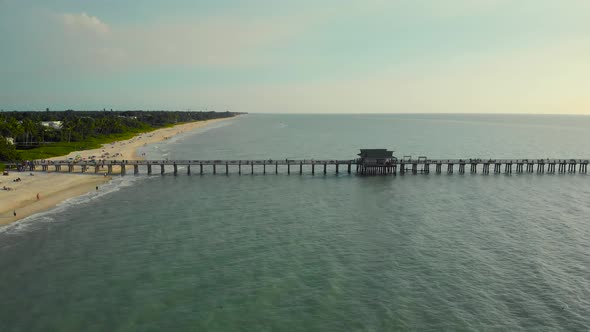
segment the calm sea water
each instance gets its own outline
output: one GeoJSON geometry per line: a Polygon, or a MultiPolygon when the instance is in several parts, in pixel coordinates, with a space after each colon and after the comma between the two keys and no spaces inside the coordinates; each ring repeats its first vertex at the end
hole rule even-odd
{"type": "MultiPolygon", "coordinates": [[[[590,325],[590,175],[483,174],[426,175],[387,177],[362,177],[345,174],[290,174],[240,175],[228,175],[129,176],[118,178],[97,193],[70,200],[56,209],[0,229],[0,331],[156,331],[171,330],[252,331],[539,330],[589,331],[590,325]]],[[[391,148],[401,155],[453,158],[590,158],[587,135],[590,117],[469,115],[247,115],[145,149],[149,157],[177,159],[272,158],[353,158],[359,148],[391,148]]]]}

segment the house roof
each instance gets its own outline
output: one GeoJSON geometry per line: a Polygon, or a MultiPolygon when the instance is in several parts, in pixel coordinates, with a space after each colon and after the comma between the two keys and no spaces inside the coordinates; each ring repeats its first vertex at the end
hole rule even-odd
{"type": "Polygon", "coordinates": [[[361,152],[358,155],[362,158],[376,158],[381,159],[392,158],[393,156],[393,151],[389,151],[386,149],[360,149],[361,152]]]}
{"type": "Polygon", "coordinates": [[[61,129],[62,125],[62,121],[41,121],[41,125],[45,127],[50,127],[56,129],[61,129]]]}

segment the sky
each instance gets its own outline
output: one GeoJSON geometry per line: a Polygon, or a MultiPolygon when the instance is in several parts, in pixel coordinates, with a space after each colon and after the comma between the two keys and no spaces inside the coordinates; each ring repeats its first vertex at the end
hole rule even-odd
{"type": "Polygon", "coordinates": [[[586,0],[325,0],[251,0],[247,1],[153,0],[0,0],[0,110],[83,109],[209,110],[260,113],[505,113],[590,114],[590,1],[586,0]]]}

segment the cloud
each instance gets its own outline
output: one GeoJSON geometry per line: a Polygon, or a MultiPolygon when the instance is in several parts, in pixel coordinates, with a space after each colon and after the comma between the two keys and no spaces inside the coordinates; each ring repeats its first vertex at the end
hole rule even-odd
{"type": "MultiPolygon", "coordinates": [[[[228,66],[250,65],[259,63],[260,51],[274,44],[283,42],[297,35],[301,29],[298,25],[271,19],[248,20],[243,18],[210,18],[195,22],[162,22],[136,27],[121,27],[117,32],[118,46],[127,50],[136,64],[153,65],[221,66],[228,66]]],[[[270,59],[262,59],[265,64],[270,59]]]]}
{"type": "MultiPolygon", "coordinates": [[[[187,107],[262,112],[505,112],[590,113],[590,96],[586,87],[590,85],[590,44],[585,37],[589,27],[582,8],[590,8],[590,2],[574,0],[560,11],[550,10],[561,3],[553,0],[526,1],[519,5],[508,5],[508,0],[452,0],[445,2],[371,0],[324,7],[293,5],[277,14],[266,12],[247,15],[241,12],[220,12],[216,15],[171,17],[163,14],[160,19],[107,24],[107,18],[94,16],[92,12],[70,13],[41,13],[25,24],[30,29],[19,35],[13,58],[15,78],[20,78],[24,70],[50,78],[59,77],[82,83],[58,98],[47,86],[39,90],[55,99],[89,102],[105,100],[131,107],[187,107]],[[170,74],[187,71],[180,77],[170,74]]],[[[22,87],[23,101],[30,91],[22,87]]]]}
{"type": "MultiPolygon", "coordinates": [[[[504,4],[507,0],[453,0],[442,3],[420,0],[414,2],[398,1],[371,0],[366,2],[345,1],[339,10],[326,6],[298,8],[294,7],[279,14],[241,15],[232,12],[190,19],[180,17],[147,21],[131,24],[108,25],[99,18],[85,12],[58,14],[62,26],[65,30],[63,35],[48,40],[56,39],[68,45],[60,48],[72,50],[67,56],[72,64],[88,62],[86,68],[100,70],[105,66],[109,68],[131,69],[158,66],[178,66],[208,68],[234,67],[250,67],[280,65],[296,65],[307,60],[301,57],[313,58],[315,53],[320,58],[325,57],[322,52],[335,56],[329,46],[335,41],[348,38],[343,34],[339,36],[334,27],[356,26],[361,28],[359,34],[365,33],[368,44],[386,48],[387,43],[396,48],[394,41],[385,40],[386,31],[391,30],[392,38],[404,38],[406,29],[415,29],[420,37],[426,36],[425,41],[416,38],[415,45],[421,45],[428,42],[429,38],[475,38],[471,35],[456,37],[451,30],[441,29],[440,36],[412,23],[409,27],[400,22],[391,26],[387,23],[408,16],[415,20],[426,20],[435,17],[452,20],[454,17],[488,11],[504,4]],[[382,22],[371,25],[373,21],[382,22]]],[[[482,35],[496,35],[498,31],[483,30],[482,35]]],[[[358,42],[358,36],[354,32],[349,43],[358,42]]],[[[398,48],[404,50],[403,41],[398,48]]]]}
{"type": "Polygon", "coordinates": [[[125,51],[117,47],[115,43],[117,39],[113,32],[114,28],[97,17],[84,12],[78,13],[58,13],[47,10],[38,10],[32,14],[36,21],[35,31],[31,32],[34,41],[42,38],[42,42],[36,41],[37,52],[43,55],[43,62],[46,66],[45,70],[50,73],[58,68],[62,74],[74,74],[78,72],[86,73],[90,71],[99,72],[116,68],[125,57],[125,51]]]}
{"type": "Polygon", "coordinates": [[[299,35],[309,27],[300,17],[259,17],[253,18],[234,16],[207,17],[196,20],[181,19],[153,21],[136,24],[108,25],[98,17],[83,12],[52,14],[54,25],[45,29],[47,44],[47,53],[57,53],[54,59],[61,64],[68,63],[72,65],[72,70],[87,70],[100,71],[104,69],[113,69],[132,70],[139,67],[161,66],[210,67],[227,66],[231,67],[265,65],[273,61],[265,52],[277,45],[283,44],[299,35]]]}
{"type": "Polygon", "coordinates": [[[89,32],[93,33],[97,35],[105,35],[109,33],[111,29],[107,24],[103,22],[95,16],[91,16],[84,12],[80,13],[65,13],[60,15],[60,19],[66,29],[71,32],[83,32],[81,33],[89,32]]]}
{"type": "Polygon", "coordinates": [[[590,44],[583,41],[565,41],[559,43],[531,48],[490,53],[464,55],[453,59],[430,63],[399,64],[377,69],[373,72],[344,79],[293,82],[281,84],[249,84],[227,87],[190,87],[150,91],[148,103],[157,104],[159,100],[173,100],[176,106],[198,108],[206,105],[213,109],[227,109],[252,112],[345,113],[537,113],[564,114],[590,114],[590,94],[586,91],[590,81],[590,65],[587,60],[590,56],[590,44]]]}

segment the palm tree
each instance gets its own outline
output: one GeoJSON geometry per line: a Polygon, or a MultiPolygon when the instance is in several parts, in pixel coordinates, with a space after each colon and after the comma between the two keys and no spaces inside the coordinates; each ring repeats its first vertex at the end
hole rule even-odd
{"type": "Polygon", "coordinates": [[[6,126],[11,137],[15,139],[22,134],[24,130],[20,122],[15,119],[17,118],[11,117],[10,117],[6,124],[6,126]]]}
{"type": "Polygon", "coordinates": [[[29,139],[31,135],[35,129],[35,124],[31,119],[27,118],[26,118],[22,121],[22,125],[25,136],[25,145],[29,143],[29,139]]]}
{"type": "Polygon", "coordinates": [[[65,133],[67,134],[68,139],[68,143],[71,142],[71,136],[72,132],[75,127],[76,123],[75,124],[75,119],[68,118],[64,118],[62,122],[62,134],[65,133]]]}

